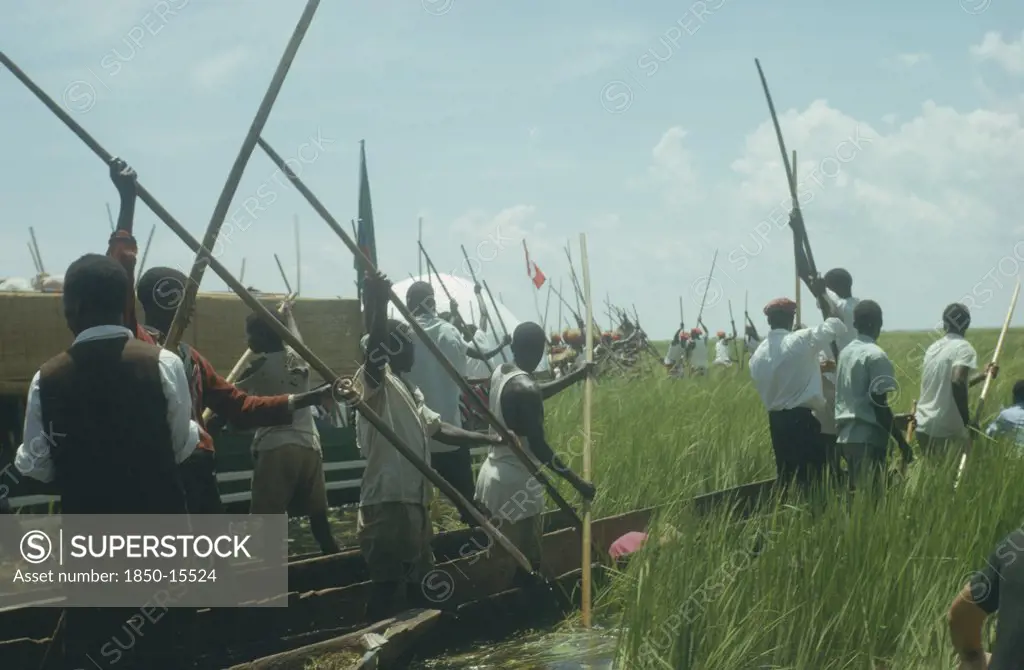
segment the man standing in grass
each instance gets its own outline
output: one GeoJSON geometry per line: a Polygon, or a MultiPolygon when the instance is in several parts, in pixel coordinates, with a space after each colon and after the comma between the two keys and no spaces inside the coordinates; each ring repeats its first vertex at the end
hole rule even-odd
{"type": "Polygon", "coordinates": [[[728,346],[730,341],[725,331],[718,331],[715,346],[715,365],[726,367],[731,366],[733,362],[731,358],[731,354],[728,346]]]}
{"type": "MultiPolygon", "coordinates": [[[[772,444],[775,455],[778,480],[787,486],[794,477],[801,487],[806,488],[820,479],[825,463],[819,422],[814,415],[814,410],[820,410],[825,404],[817,353],[844,332],[845,327],[839,319],[829,318],[814,328],[793,331],[797,303],[787,298],[778,298],[763,308],[771,330],[750,359],[750,374],[768,413],[772,444]]],[[[818,296],[824,291],[820,286],[818,296]]]]}
{"type": "Polygon", "coordinates": [[[990,364],[984,371],[972,377],[971,372],[977,369],[977,355],[975,349],[965,338],[971,319],[968,309],[960,303],[952,303],[943,311],[942,320],[945,335],[927,348],[923,362],[920,392],[916,417],[916,433],[922,452],[929,456],[942,457],[952,451],[960,451],[968,437],[968,431],[971,424],[968,402],[968,389],[981,382],[990,369],[994,377],[998,369],[990,364]]]}
{"type": "MultiPolygon", "coordinates": [[[[515,328],[512,345],[514,361],[496,368],[491,381],[490,410],[505,427],[519,438],[521,445],[527,453],[552,470],[574,487],[584,499],[592,500],[595,490],[593,484],[582,479],[563,462],[547,442],[544,429],[544,400],[582,380],[595,369],[594,364],[586,364],[560,379],[539,385],[530,375],[536,368],[544,354],[546,344],[543,329],[535,323],[525,322],[515,328]]],[[[507,446],[492,446],[479,472],[476,487],[476,497],[487,509],[504,535],[520,550],[536,569],[541,563],[542,514],[545,506],[545,490],[513,451],[507,446]]]]}
{"type": "MultiPolygon", "coordinates": [[[[367,619],[379,620],[402,610],[410,603],[420,602],[420,583],[433,564],[431,545],[432,528],[428,512],[432,489],[422,473],[361,416],[356,416],[357,442],[366,463],[361,485],[357,527],[361,551],[368,565],[372,585],[367,610],[367,619]]],[[[444,422],[439,414],[425,404],[422,392],[405,377],[415,364],[414,335],[408,325],[386,317],[391,284],[383,275],[368,273],[364,287],[363,297],[368,326],[364,364],[357,380],[365,402],[423,462],[429,465],[431,458],[429,443],[431,438],[456,447],[467,447],[502,443],[497,437],[468,432],[444,422]]]]}
{"type": "MultiPolygon", "coordinates": [[[[837,447],[836,402],[836,371],[837,361],[830,345],[822,349],[819,356],[825,407],[816,415],[822,426],[822,438],[826,455],[826,460],[835,475],[840,472],[839,451],[837,447]]],[[[831,314],[840,319],[846,327],[846,331],[835,340],[836,351],[840,352],[857,337],[854,322],[854,310],[859,301],[852,296],[852,277],[848,271],[842,268],[835,268],[826,272],[823,279],[826,289],[823,296],[828,303],[831,314]]]]}
{"type": "Polygon", "coordinates": [[[1022,667],[1024,656],[1024,562],[1021,549],[1024,545],[1024,529],[1017,529],[1004,538],[995,549],[982,569],[975,573],[954,600],[948,612],[948,622],[953,646],[959,658],[961,670],[1016,670],[1022,667]],[[983,626],[986,618],[998,612],[999,616],[995,645],[992,654],[986,654],[982,648],[983,626]]]}
{"type": "Polygon", "coordinates": [[[689,349],[690,367],[694,376],[702,376],[707,373],[708,365],[708,353],[706,340],[707,334],[707,330],[702,323],[700,327],[693,328],[690,333],[690,342],[689,349]]]}
{"type": "Polygon", "coordinates": [[[888,404],[887,394],[897,390],[893,366],[887,355],[876,343],[881,331],[883,321],[881,307],[875,301],[863,300],[855,307],[853,321],[858,336],[840,352],[837,370],[835,422],[838,430],[837,443],[855,481],[866,481],[870,478],[880,484],[885,471],[888,440],[892,435],[908,463],[912,459],[911,450],[903,435],[896,427],[892,411],[888,404]]]}
{"type": "Polygon", "coordinates": [[[680,378],[685,376],[685,354],[688,342],[688,337],[685,331],[680,328],[676,332],[669,346],[664,362],[665,367],[668,369],[670,376],[680,378]]]}
{"type": "Polygon", "coordinates": [[[996,438],[1012,436],[1016,445],[1024,448],[1024,380],[1018,380],[1013,387],[1013,403],[1010,407],[1003,409],[987,429],[985,434],[992,438],[996,438]]]}

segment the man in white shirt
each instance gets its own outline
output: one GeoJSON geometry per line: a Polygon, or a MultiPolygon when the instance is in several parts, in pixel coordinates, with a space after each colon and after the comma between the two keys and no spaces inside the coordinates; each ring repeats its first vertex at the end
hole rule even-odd
{"type": "MultiPolygon", "coordinates": [[[[65,319],[75,338],[70,348],[43,364],[30,383],[22,445],[16,451],[15,466],[23,475],[44,482],[54,482],[65,514],[154,514],[183,516],[188,510],[178,466],[193,452],[199,440],[198,426],[190,420],[191,399],[183,363],[174,353],[137,339],[125,325],[124,308],[132,287],[125,269],[112,258],[89,253],[72,263],[67,271],[63,297],[65,319]]],[[[65,608],[63,613],[63,667],[77,668],[93,665],[90,655],[110,640],[111,632],[126,626],[137,608],[65,608]]],[[[124,652],[125,667],[142,668],[185,667],[176,656],[183,610],[173,611],[124,652]]]]}
{"type": "Polygon", "coordinates": [[[750,359],[750,375],[769,415],[769,424],[780,484],[788,485],[794,477],[801,487],[806,488],[820,480],[825,461],[820,424],[813,414],[825,406],[818,357],[819,351],[844,331],[845,327],[839,319],[829,318],[817,327],[792,331],[797,303],[787,298],[780,298],[769,303],[764,309],[771,330],[750,359]]]}
{"type": "Polygon", "coordinates": [[[694,376],[702,376],[706,374],[708,367],[707,332],[706,328],[698,327],[692,329],[690,333],[689,360],[691,370],[694,376]]]}
{"type": "MultiPolygon", "coordinates": [[[[837,361],[830,343],[819,355],[822,377],[823,393],[826,404],[825,408],[815,414],[822,426],[822,437],[826,455],[826,460],[834,475],[840,475],[840,461],[837,446],[837,428],[835,418],[837,376],[836,371],[837,361]]],[[[852,277],[848,271],[842,268],[835,268],[826,272],[823,278],[826,289],[824,297],[828,302],[831,314],[841,320],[846,327],[846,331],[835,340],[836,350],[840,352],[857,337],[854,325],[854,309],[860,300],[852,296],[852,277]]]]}
{"type": "MultiPolygon", "coordinates": [[[[507,337],[498,348],[483,353],[466,343],[472,340],[437,314],[433,288],[428,282],[414,282],[406,292],[406,305],[418,323],[462,377],[466,377],[466,362],[468,358],[487,360],[492,358],[511,342],[507,337]]],[[[406,376],[409,382],[420,389],[423,394],[426,405],[438,413],[442,421],[458,427],[463,426],[459,406],[461,390],[436,358],[418,338],[414,338],[412,345],[416,351],[415,362],[406,376]]],[[[474,489],[471,455],[468,450],[431,440],[430,444],[434,468],[465,497],[472,500],[474,489]]],[[[462,516],[463,523],[471,523],[471,518],[462,516]]]]}
{"type": "Polygon", "coordinates": [[[972,377],[970,373],[978,368],[976,351],[965,337],[971,318],[968,309],[960,303],[952,303],[943,312],[942,319],[945,335],[927,348],[923,361],[920,392],[916,417],[916,435],[923,454],[940,457],[963,448],[968,437],[968,430],[971,423],[968,402],[968,389],[983,381],[987,372],[991,369],[994,377],[998,370],[990,364],[984,371],[972,377]]]}
{"type": "MultiPolygon", "coordinates": [[[[428,510],[431,494],[429,483],[422,473],[361,416],[356,417],[357,442],[366,463],[361,485],[358,519],[358,533],[361,551],[368,565],[372,587],[366,617],[371,620],[379,620],[402,610],[410,603],[421,602],[420,582],[433,564],[431,546],[432,530],[428,510]]],[[[384,276],[368,273],[363,294],[368,330],[365,361],[358,379],[366,404],[384,420],[407,446],[427,465],[431,463],[430,438],[458,447],[501,444],[496,437],[466,431],[443,421],[440,415],[425,404],[423,393],[406,376],[415,364],[417,350],[413,343],[415,337],[408,325],[386,317],[391,284],[384,276]]]]}
{"type": "Polygon", "coordinates": [[[731,353],[729,349],[729,344],[731,340],[727,335],[725,331],[718,331],[715,346],[715,357],[714,364],[727,367],[732,365],[731,353]]]}

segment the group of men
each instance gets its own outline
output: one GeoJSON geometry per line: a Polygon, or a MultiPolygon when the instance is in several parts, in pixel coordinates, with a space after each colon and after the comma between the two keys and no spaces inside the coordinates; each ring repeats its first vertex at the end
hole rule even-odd
{"type": "MultiPolygon", "coordinates": [[[[409,324],[386,317],[391,284],[384,275],[370,272],[365,279],[363,296],[368,332],[363,341],[365,361],[360,374],[365,401],[426,464],[430,465],[458,492],[459,502],[473,506],[516,546],[536,570],[541,568],[541,522],[545,499],[544,486],[493,428],[486,433],[463,430],[459,408],[460,386],[436,356],[441,353],[458,375],[471,382],[466,370],[468,361],[488,361],[509,345],[514,361],[495,367],[488,382],[488,411],[513,435],[528,458],[561,476],[589,500],[595,488],[568,468],[546,441],[543,400],[584,379],[594,368],[588,364],[556,380],[541,384],[531,376],[546,354],[547,342],[543,329],[535,323],[522,323],[495,350],[483,351],[457,318],[445,319],[438,314],[433,288],[426,282],[415,282],[407,291],[405,304],[432,346],[416,336],[409,324]],[[488,455],[474,480],[470,447],[488,446],[488,455]]],[[[425,602],[420,582],[432,566],[430,507],[433,490],[429,481],[368,422],[357,415],[357,441],[367,462],[360,495],[358,532],[361,550],[370,568],[372,590],[368,615],[376,619],[408,606],[425,602]]],[[[467,507],[460,509],[464,522],[475,525],[467,507]]]]}
{"type": "MultiPolygon", "coordinates": [[[[64,514],[216,514],[223,510],[217,482],[213,435],[223,425],[257,429],[252,446],[255,463],[252,487],[252,513],[309,515],[313,533],[325,553],[339,551],[328,524],[322,457],[312,408],[333,406],[334,395],[329,385],[311,389],[309,370],[283,343],[274,331],[255,318],[247,322],[246,335],[255,357],[238,384],[248,392],[222,378],[198,351],[184,343],[172,351],[162,348],[188,279],[174,268],[152,268],[141,277],[137,288],[146,323],[139,324],[135,312],[135,270],[137,245],[132,233],[136,193],[136,173],[116,158],[109,169],[121,198],[120,214],[106,255],[86,254],[72,263],[65,274],[62,299],[66,321],[75,339],[69,349],[46,362],[30,381],[22,443],[16,451],[14,465],[25,476],[54,485],[64,514]],[[214,413],[209,423],[203,418],[206,410],[214,413]]],[[[63,617],[60,653],[68,667],[85,667],[103,644],[139,611],[116,608],[68,608],[63,617]]],[[[178,652],[183,646],[169,618],[125,653],[122,668],[181,668],[178,652]]],[[[298,332],[285,305],[282,319],[298,332]]]]}
{"type": "MultiPolygon", "coordinates": [[[[813,283],[812,291],[827,318],[817,327],[794,329],[796,303],[786,298],[774,300],[763,309],[771,330],[750,358],[750,373],[768,414],[778,479],[809,489],[823,481],[828,470],[837,471],[840,457],[845,461],[852,481],[862,490],[883,485],[890,440],[899,447],[906,463],[914,458],[906,437],[897,429],[887,396],[897,390],[894,364],[877,342],[883,326],[882,309],[875,301],[852,298],[852,279],[846,270],[835,269],[813,283]]],[[[976,573],[955,599],[949,611],[949,624],[954,647],[965,670],[1007,670],[1020,667],[1024,654],[1024,563],[1018,559],[1024,548],[1024,533],[1017,529],[1001,541],[983,569],[976,573]],[[993,654],[982,651],[982,628],[987,617],[997,611],[1002,613],[993,654]]],[[[961,452],[972,433],[981,432],[969,413],[968,389],[999,371],[993,363],[978,371],[977,352],[965,337],[972,319],[966,306],[953,302],[942,311],[942,335],[928,347],[921,362],[921,385],[915,417],[917,444],[922,456],[939,461],[961,452]]],[[[1013,385],[1013,402],[986,428],[986,435],[1011,437],[1018,446],[1024,446],[1024,383],[1023,379],[1013,385]]]]}
{"type": "MultiPolygon", "coordinates": [[[[674,334],[663,362],[670,376],[680,378],[688,376],[703,376],[707,374],[709,365],[707,342],[709,335],[707,328],[701,323],[699,327],[687,331],[682,325],[674,334]]],[[[731,367],[736,361],[736,355],[743,355],[734,349],[736,339],[723,330],[718,330],[714,340],[714,354],[713,365],[721,367],[731,367]]],[[[749,327],[744,346],[749,346],[750,336],[749,327]]]]}

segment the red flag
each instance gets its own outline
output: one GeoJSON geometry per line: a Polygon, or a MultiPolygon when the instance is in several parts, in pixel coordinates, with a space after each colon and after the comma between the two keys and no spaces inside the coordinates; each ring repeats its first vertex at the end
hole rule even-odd
{"type": "Polygon", "coordinates": [[[526,243],[524,238],[523,243],[526,260],[528,278],[529,276],[536,289],[540,289],[546,281],[546,277],[536,264],[530,260],[529,254],[526,243]]]}

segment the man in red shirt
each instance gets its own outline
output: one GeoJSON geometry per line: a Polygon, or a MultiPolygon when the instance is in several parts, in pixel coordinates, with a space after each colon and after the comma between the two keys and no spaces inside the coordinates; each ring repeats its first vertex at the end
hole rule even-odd
{"type": "MultiPolygon", "coordinates": [[[[223,509],[217,484],[213,440],[203,418],[203,411],[208,408],[220,418],[210,421],[219,425],[228,423],[241,430],[291,424],[295,410],[329,402],[332,396],[330,386],[325,386],[306,393],[274,396],[253,396],[245,393],[221,377],[209,362],[195,349],[183,342],[177,351],[186,367],[193,403],[192,418],[200,427],[200,441],[194,453],[181,465],[189,512],[194,513],[221,513],[223,509]]],[[[184,291],[188,278],[181,272],[172,268],[156,267],[145,272],[138,284],[139,301],[145,311],[146,327],[138,323],[135,312],[135,296],[133,291],[126,309],[126,325],[142,340],[162,345],[184,291]]],[[[136,172],[116,157],[111,163],[111,178],[120,195],[120,211],[115,232],[111,236],[107,255],[119,261],[133,279],[138,246],[132,234],[136,192],[136,172]]]]}

